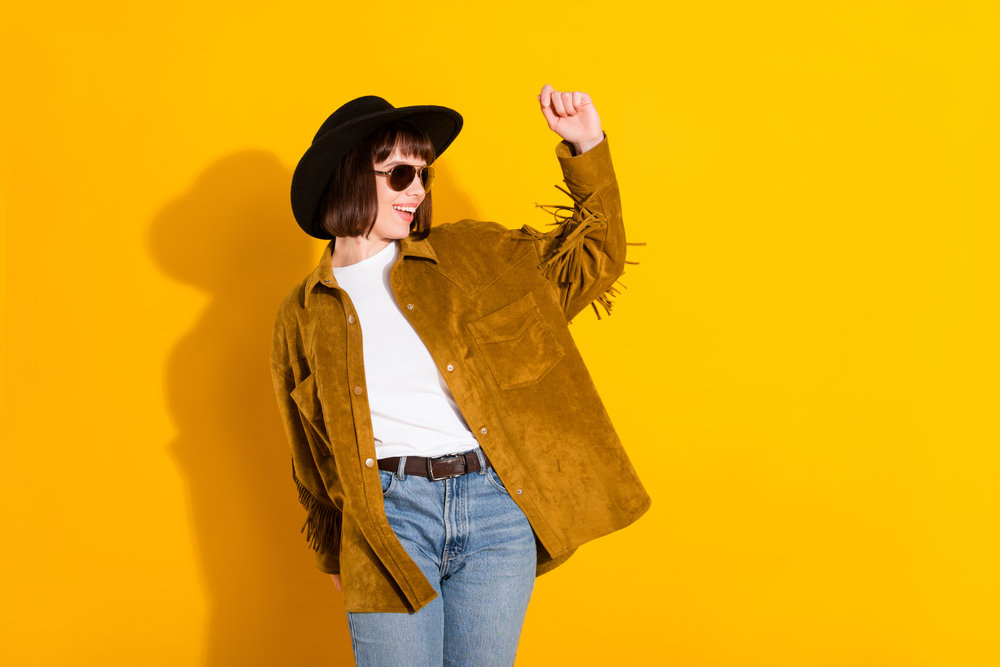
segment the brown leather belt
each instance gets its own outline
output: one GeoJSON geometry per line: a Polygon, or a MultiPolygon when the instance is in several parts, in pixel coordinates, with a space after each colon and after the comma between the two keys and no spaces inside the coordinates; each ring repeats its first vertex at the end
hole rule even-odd
{"type": "MultiPolygon", "coordinates": [[[[462,454],[455,454],[429,458],[416,456],[408,456],[404,465],[404,474],[426,477],[435,481],[457,477],[481,470],[476,450],[462,454]]],[[[378,460],[378,466],[380,470],[396,473],[398,470],[400,457],[391,457],[378,460]]],[[[484,468],[489,468],[491,464],[483,451],[484,468]]]]}

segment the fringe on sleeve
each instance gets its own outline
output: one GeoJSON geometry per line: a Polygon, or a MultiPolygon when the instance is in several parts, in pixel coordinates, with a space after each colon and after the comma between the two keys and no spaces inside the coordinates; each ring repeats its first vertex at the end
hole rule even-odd
{"type": "Polygon", "coordinates": [[[299,493],[299,501],[307,512],[307,518],[300,532],[305,532],[307,541],[312,549],[319,553],[338,553],[340,545],[342,515],[336,508],[317,499],[298,479],[293,470],[293,476],[299,493]]]}
{"type": "MultiPolygon", "coordinates": [[[[585,240],[591,234],[608,227],[604,213],[591,211],[588,206],[597,191],[585,198],[579,198],[557,184],[555,187],[573,200],[576,206],[535,204],[553,216],[555,229],[548,232],[542,232],[526,225],[522,228],[523,232],[536,239],[554,239],[554,248],[540,266],[544,275],[563,284],[582,284],[585,276],[584,266],[585,240]]],[[[597,306],[600,305],[609,316],[614,300],[620,293],[616,285],[624,289],[628,288],[617,280],[623,273],[616,278],[614,283],[591,303],[597,318],[602,319],[597,306]]],[[[641,243],[626,243],[627,246],[645,246],[641,243]]],[[[625,264],[639,264],[625,260],[625,264]]]]}

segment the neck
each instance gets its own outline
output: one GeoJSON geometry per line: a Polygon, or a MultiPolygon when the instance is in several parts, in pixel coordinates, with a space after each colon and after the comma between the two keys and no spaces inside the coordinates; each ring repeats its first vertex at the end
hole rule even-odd
{"type": "Polygon", "coordinates": [[[363,261],[377,254],[395,241],[393,239],[369,238],[359,236],[355,237],[337,237],[332,254],[332,267],[346,267],[363,261]]]}

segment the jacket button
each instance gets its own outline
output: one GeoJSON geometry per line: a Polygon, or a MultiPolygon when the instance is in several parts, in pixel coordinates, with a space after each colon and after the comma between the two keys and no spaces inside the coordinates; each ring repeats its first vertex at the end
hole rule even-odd
{"type": "Polygon", "coordinates": [[[414,305],[412,304],[408,304],[406,308],[412,310],[414,307],[414,305]]]}
{"type": "Polygon", "coordinates": [[[454,366],[450,364],[447,366],[447,370],[450,372],[454,370],[454,366]]]}
{"type": "Polygon", "coordinates": [[[353,391],[354,391],[355,395],[361,395],[363,391],[362,387],[358,386],[356,386],[353,391]]]}
{"type": "Polygon", "coordinates": [[[353,324],[355,322],[355,318],[353,315],[349,315],[348,320],[349,324],[353,324]]]}
{"type": "Polygon", "coordinates": [[[365,462],[366,467],[370,468],[374,466],[374,461],[372,458],[368,458],[365,462]]]}
{"type": "Polygon", "coordinates": [[[484,427],[480,429],[482,434],[487,434],[487,429],[488,428],[484,427]]]}
{"type": "Polygon", "coordinates": [[[521,495],[523,493],[522,490],[523,489],[517,489],[516,492],[517,495],[521,495]]]}

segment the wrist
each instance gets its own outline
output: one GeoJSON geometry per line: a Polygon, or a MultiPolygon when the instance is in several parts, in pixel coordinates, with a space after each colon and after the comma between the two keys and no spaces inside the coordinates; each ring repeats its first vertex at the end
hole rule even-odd
{"type": "Polygon", "coordinates": [[[598,137],[571,143],[574,150],[574,154],[577,156],[581,155],[598,145],[605,139],[603,133],[598,137]]]}

